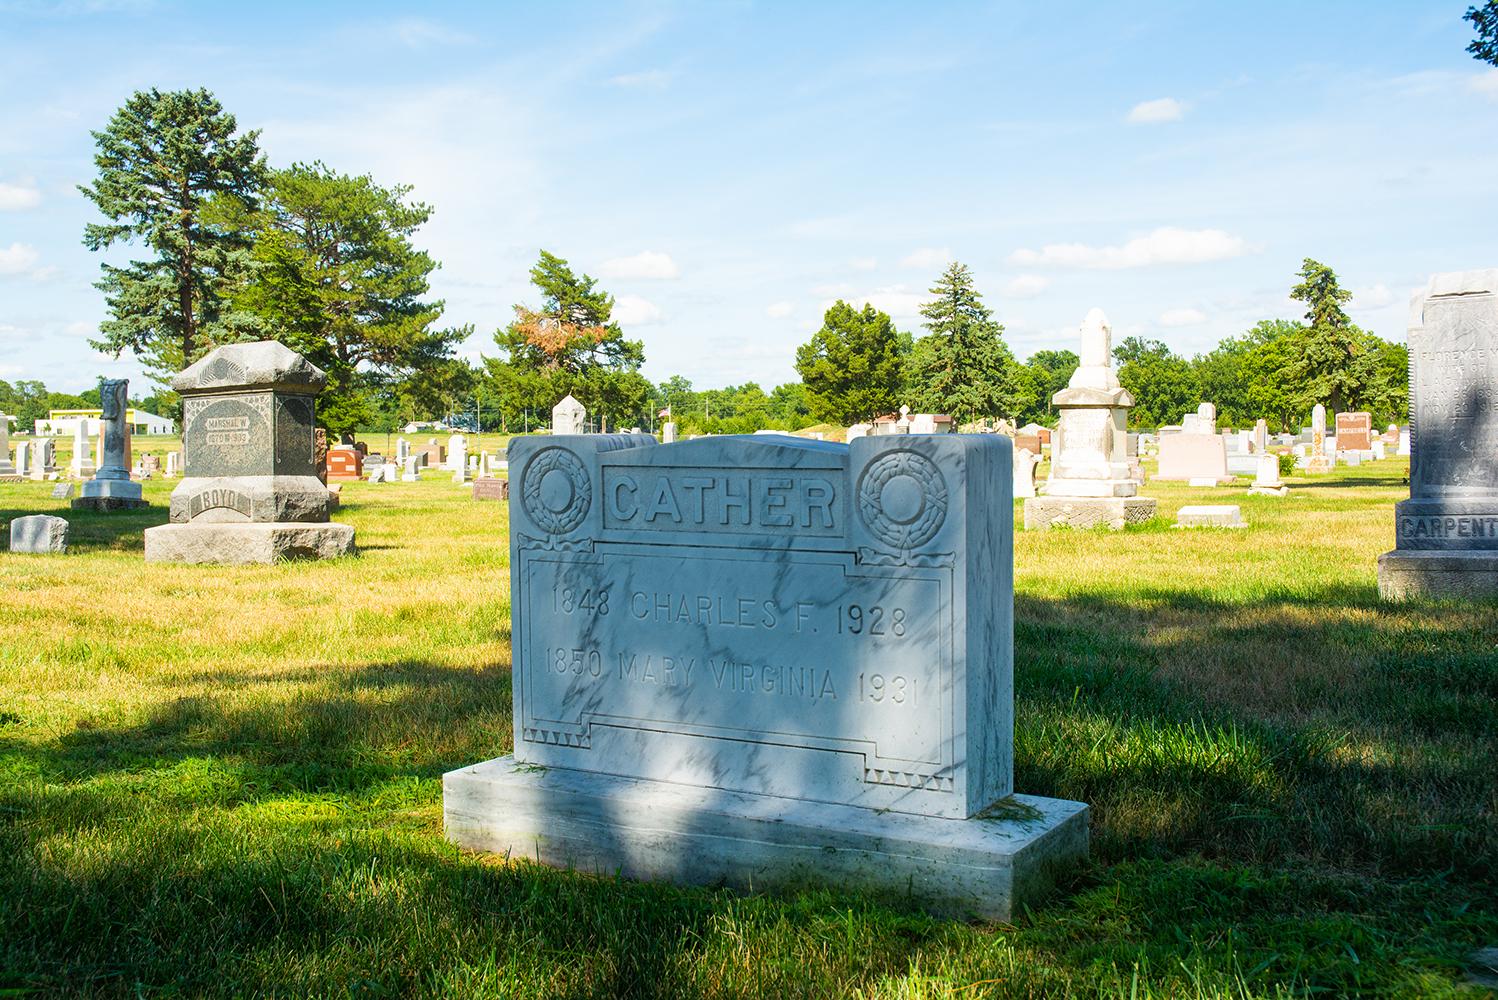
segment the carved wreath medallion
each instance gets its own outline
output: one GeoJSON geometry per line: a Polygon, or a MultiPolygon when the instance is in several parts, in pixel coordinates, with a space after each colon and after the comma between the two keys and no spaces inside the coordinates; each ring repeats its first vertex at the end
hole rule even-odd
{"type": "Polygon", "coordinates": [[[948,505],[947,485],[939,469],[929,458],[911,451],[898,450],[885,453],[865,467],[859,478],[858,495],[860,516],[872,534],[891,547],[901,550],[910,550],[925,544],[936,534],[944,522],[948,505]]]}
{"type": "Polygon", "coordinates": [[[592,496],[591,482],[581,460],[571,451],[558,447],[547,447],[537,452],[528,463],[523,474],[522,502],[528,515],[537,525],[550,534],[565,534],[580,525],[590,509],[592,496]]]}

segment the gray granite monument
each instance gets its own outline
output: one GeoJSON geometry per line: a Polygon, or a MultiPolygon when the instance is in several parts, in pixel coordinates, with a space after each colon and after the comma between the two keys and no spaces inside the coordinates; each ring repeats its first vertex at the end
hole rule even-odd
{"type": "Polygon", "coordinates": [[[1065,388],[1055,394],[1052,401],[1059,412],[1059,423],[1052,440],[1050,473],[1045,485],[1046,496],[1026,499],[1022,508],[1025,528],[1108,526],[1115,529],[1149,520],[1155,515],[1156,500],[1137,496],[1140,482],[1133,476],[1127,450],[1127,414],[1135,400],[1120,384],[1111,363],[1111,329],[1101,309],[1091,309],[1081,326],[1081,362],[1065,388]]]}
{"type": "Polygon", "coordinates": [[[178,375],[171,384],[183,396],[185,476],[171,494],[170,523],[145,531],[146,561],[205,563],[266,563],[293,557],[328,558],[354,552],[354,528],[329,521],[330,492],[316,476],[314,431],[315,397],[327,381],[323,372],[279,342],[269,341],[221,346],[178,375]]]}
{"type": "Polygon", "coordinates": [[[524,437],[509,446],[515,481],[510,509],[514,754],[444,775],[444,813],[447,838],[463,846],[613,875],[758,888],[816,882],[911,897],[939,912],[1007,919],[1048,883],[1053,868],[1086,856],[1087,805],[1013,793],[1012,523],[993,512],[1010,508],[1013,464],[1007,437],[945,434],[864,437],[848,445],[778,435],[714,437],[662,446],[646,435],[524,437]]]}
{"type": "Polygon", "coordinates": [[[9,551],[16,553],[45,554],[61,554],[67,551],[69,524],[65,519],[54,515],[39,514],[15,518],[9,524],[9,551]]]}
{"type": "Polygon", "coordinates": [[[1492,269],[1437,274],[1412,298],[1409,330],[1411,434],[1410,498],[1395,505],[1395,549],[1378,557],[1379,591],[1385,599],[1400,600],[1416,596],[1498,599],[1498,270],[1492,269]]]}
{"type": "Polygon", "coordinates": [[[105,379],[100,382],[101,408],[101,446],[97,470],[92,478],[83,484],[80,496],[71,501],[72,508],[100,511],[141,508],[150,504],[143,498],[141,484],[131,481],[128,467],[129,429],[127,425],[128,399],[128,379],[105,379]]]}

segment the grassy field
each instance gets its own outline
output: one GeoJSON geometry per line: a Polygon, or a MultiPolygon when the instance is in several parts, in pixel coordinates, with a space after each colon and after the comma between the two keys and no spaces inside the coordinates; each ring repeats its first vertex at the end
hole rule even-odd
{"type": "MultiPolygon", "coordinates": [[[[458,852],[442,840],[440,773],[511,749],[506,506],[475,502],[448,482],[345,486],[339,519],[357,526],[361,555],[339,562],[247,568],[145,566],[141,531],[165,520],[170,483],[146,483],[149,512],[73,516],[73,553],[57,559],[0,553],[0,995],[194,996],[825,997],[1468,995],[1466,956],[1498,938],[1498,607],[1432,603],[1390,607],[1376,599],[1375,557],[1393,544],[1392,502],[1405,495],[1403,463],[1391,460],[1292,485],[1286,500],[1153,483],[1161,524],[1121,533],[1033,532],[1017,536],[1017,788],[1092,803],[1093,861],[1010,926],[938,921],[906,908],[828,889],[769,898],[623,882],[458,852]],[[1189,502],[1241,503],[1249,529],[1173,531],[1174,509],[1189,502]]],[[[0,484],[0,519],[59,508],[45,483],[0,484]]]]}

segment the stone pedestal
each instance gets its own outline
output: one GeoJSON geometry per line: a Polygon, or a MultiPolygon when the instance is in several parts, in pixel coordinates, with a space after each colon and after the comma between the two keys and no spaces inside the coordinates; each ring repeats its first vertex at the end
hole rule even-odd
{"type": "Polygon", "coordinates": [[[1028,498],[1023,505],[1023,519],[1025,529],[1045,529],[1057,527],[1068,527],[1082,529],[1101,527],[1118,530],[1130,525],[1146,523],[1156,515],[1156,499],[1136,496],[1095,498],[1079,497],[1048,497],[1028,498]]]}
{"type": "Polygon", "coordinates": [[[151,562],[236,564],[271,563],[298,558],[326,559],[355,553],[355,529],[349,525],[326,522],[322,523],[240,523],[170,524],[150,528],[145,533],[145,560],[151,562]]]}
{"type": "Polygon", "coordinates": [[[1020,902],[1045,892],[1056,870],[1073,864],[1088,851],[1088,807],[1080,802],[1015,795],[995,815],[950,819],[704,788],[558,768],[535,768],[506,757],[444,774],[444,823],[448,838],[462,846],[609,876],[758,890],[826,884],[912,901],[944,916],[1009,921],[1020,902]]]}
{"type": "Polygon", "coordinates": [[[1498,601],[1498,551],[1441,551],[1393,550],[1379,556],[1377,567],[1379,593],[1381,598],[1391,601],[1401,601],[1413,598],[1450,598],[1498,601]]]}
{"type": "Polygon", "coordinates": [[[72,501],[73,508],[100,511],[109,511],[144,507],[150,505],[143,499],[141,485],[131,481],[129,471],[128,380],[101,380],[100,459],[95,477],[83,484],[78,498],[72,501]]]}

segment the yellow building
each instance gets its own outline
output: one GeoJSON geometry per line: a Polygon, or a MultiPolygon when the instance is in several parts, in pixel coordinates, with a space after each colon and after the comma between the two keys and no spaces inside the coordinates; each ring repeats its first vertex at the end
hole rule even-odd
{"type": "MultiPolygon", "coordinates": [[[[90,436],[97,434],[102,412],[101,408],[83,408],[79,409],[56,409],[49,411],[49,417],[35,421],[34,432],[36,436],[74,436],[79,421],[86,421],[85,433],[90,436]]],[[[133,407],[126,410],[126,420],[135,435],[170,435],[175,433],[175,422],[133,407]]]]}

